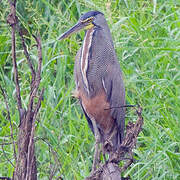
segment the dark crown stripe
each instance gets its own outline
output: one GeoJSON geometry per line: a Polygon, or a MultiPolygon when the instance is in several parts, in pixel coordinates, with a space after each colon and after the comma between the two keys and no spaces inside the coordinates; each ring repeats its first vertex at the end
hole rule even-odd
{"type": "Polygon", "coordinates": [[[96,16],[96,15],[100,14],[105,15],[101,12],[97,11],[90,11],[88,12],[83,15],[82,15],[80,19],[83,20],[87,19],[87,18],[96,16]]]}

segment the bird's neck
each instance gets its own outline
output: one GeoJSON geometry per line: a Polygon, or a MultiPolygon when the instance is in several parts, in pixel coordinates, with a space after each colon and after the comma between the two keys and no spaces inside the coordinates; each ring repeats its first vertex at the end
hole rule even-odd
{"type": "Polygon", "coordinates": [[[83,81],[86,87],[87,92],[89,92],[89,86],[87,76],[88,64],[89,66],[88,60],[89,60],[88,58],[91,52],[90,51],[91,46],[92,42],[93,32],[94,34],[94,28],[90,28],[92,29],[88,29],[86,32],[85,37],[83,43],[81,54],[81,61],[80,59],[81,65],[81,72],[83,81]]]}

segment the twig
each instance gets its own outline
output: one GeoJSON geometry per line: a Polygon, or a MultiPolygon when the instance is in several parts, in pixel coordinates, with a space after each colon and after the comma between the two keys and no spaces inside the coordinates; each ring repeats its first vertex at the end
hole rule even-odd
{"type": "Polygon", "coordinates": [[[14,157],[16,163],[17,159],[17,158],[15,145],[13,133],[13,126],[11,120],[10,112],[7,99],[7,96],[1,85],[0,86],[0,87],[2,94],[4,98],[5,103],[7,112],[7,117],[9,121],[10,124],[11,138],[13,142],[13,145],[14,157]]]}
{"type": "MultiPolygon", "coordinates": [[[[28,179],[29,178],[31,173],[32,173],[33,164],[34,162],[34,158],[32,158],[32,156],[34,153],[34,141],[35,123],[36,117],[41,105],[42,97],[43,99],[44,87],[41,91],[40,95],[38,99],[38,102],[33,113],[32,120],[32,125],[29,142],[28,148],[27,161],[27,168],[26,179],[28,179]]],[[[34,37],[37,43],[38,51],[38,60],[39,58],[38,65],[38,69],[36,73],[36,78],[34,83],[33,84],[31,92],[29,105],[28,109],[28,113],[31,114],[32,110],[29,108],[32,108],[34,102],[33,102],[38,90],[40,84],[41,76],[42,58],[42,50],[40,36],[36,37],[35,35],[34,37]]]]}
{"type": "Polygon", "coordinates": [[[5,146],[1,145],[4,156],[10,164],[14,167],[15,167],[13,163],[11,161],[6,155],[5,150],[4,152],[4,147],[5,146]]]}
{"type": "Polygon", "coordinates": [[[40,36],[36,37],[35,35],[34,37],[37,43],[38,51],[38,67],[36,73],[34,68],[28,52],[22,32],[18,24],[18,19],[16,16],[16,0],[13,1],[9,0],[10,8],[11,8],[11,12],[8,17],[7,20],[10,25],[12,29],[12,55],[14,72],[14,76],[16,88],[17,100],[18,107],[20,118],[20,123],[18,137],[18,156],[15,170],[13,175],[13,179],[19,179],[32,180],[30,179],[37,180],[37,171],[35,153],[34,135],[35,131],[35,122],[38,112],[40,108],[43,97],[44,89],[41,90],[36,106],[34,107],[35,102],[34,101],[39,89],[40,82],[41,78],[42,56],[42,48],[41,43],[40,36]],[[15,33],[16,25],[20,35],[25,56],[26,56],[31,73],[32,77],[31,84],[30,96],[27,110],[22,109],[20,90],[18,78],[18,72],[16,60],[15,41],[15,33]]]}
{"type": "Polygon", "coordinates": [[[4,143],[0,143],[0,146],[4,145],[2,146],[8,145],[10,145],[17,142],[6,142],[4,143]]]}
{"type": "Polygon", "coordinates": [[[137,105],[122,105],[124,106],[120,106],[114,107],[106,108],[103,110],[108,110],[116,108],[122,108],[131,107],[135,107],[137,105]]]}
{"type": "Polygon", "coordinates": [[[29,67],[31,71],[32,78],[31,83],[31,89],[32,87],[32,82],[34,82],[36,74],[35,75],[35,71],[29,54],[27,50],[27,47],[25,43],[25,39],[24,39],[22,31],[18,23],[17,25],[17,29],[18,27],[19,34],[21,38],[22,45],[24,50],[24,55],[25,55],[28,62],[29,67]]]}
{"type": "Polygon", "coordinates": [[[61,164],[58,158],[58,154],[56,150],[54,150],[52,145],[47,141],[47,139],[40,137],[36,137],[35,141],[36,140],[41,140],[48,145],[53,153],[53,154],[55,158],[56,163],[57,161],[56,165],[58,163],[60,167],[61,165],[61,164]]]}
{"type": "Polygon", "coordinates": [[[41,106],[41,102],[43,98],[44,90],[44,88],[43,88],[40,93],[40,96],[39,96],[37,104],[34,111],[33,120],[35,121],[37,114],[41,106]]]}
{"type": "Polygon", "coordinates": [[[0,177],[0,180],[11,180],[11,178],[7,177],[0,177]]]}
{"type": "Polygon", "coordinates": [[[33,164],[34,163],[33,160],[32,156],[34,152],[34,138],[35,126],[35,122],[37,114],[40,108],[42,99],[43,97],[44,89],[42,89],[40,95],[39,99],[38,100],[38,104],[37,102],[36,108],[34,112],[32,126],[30,137],[28,148],[27,163],[27,170],[26,179],[28,179],[29,175],[30,174],[32,170],[33,164]]]}
{"type": "MultiPolygon", "coordinates": [[[[4,138],[11,137],[11,135],[7,135],[5,136],[4,137],[4,138]]],[[[13,135],[17,135],[17,133],[13,133],[13,135]]]]}
{"type": "Polygon", "coordinates": [[[128,160],[124,165],[121,169],[120,167],[120,172],[124,172],[133,162],[133,155],[132,151],[128,154],[130,154],[130,158],[128,160]]]}
{"type": "Polygon", "coordinates": [[[38,51],[38,57],[39,61],[38,62],[38,70],[37,70],[34,82],[32,82],[32,88],[30,93],[30,97],[29,102],[27,115],[29,119],[30,118],[32,111],[33,107],[34,99],[36,96],[39,86],[41,78],[41,73],[42,57],[42,48],[41,43],[40,36],[37,37],[33,35],[33,36],[35,39],[37,43],[38,51]]]}
{"type": "Polygon", "coordinates": [[[38,71],[37,69],[36,76],[38,78],[36,78],[38,82],[37,86],[39,86],[39,85],[41,78],[40,76],[41,74],[42,58],[42,49],[40,35],[37,36],[37,37],[33,35],[33,36],[35,39],[37,43],[38,51],[38,60],[39,58],[38,65],[38,71]]]}
{"type": "MultiPolygon", "coordinates": [[[[56,171],[60,166],[61,168],[61,164],[58,158],[58,154],[56,150],[54,150],[52,145],[47,141],[47,139],[41,137],[37,137],[36,136],[35,141],[41,140],[48,145],[49,148],[53,155],[55,161],[55,165],[53,169],[52,168],[52,172],[50,168],[50,173],[49,178],[50,180],[53,179],[54,175],[55,176],[56,171]]],[[[64,179],[60,176],[57,178],[55,179],[64,179]]]]}
{"type": "Polygon", "coordinates": [[[13,1],[15,2],[13,2],[9,0],[9,3],[11,7],[11,12],[8,16],[7,21],[10,25],[12,29],[12,57],[14,73],[14,79],[16,87],[16,95],[18,108],[20,120],[21,122],[21,114],[22,104],[21,100],[20,89],[18,75],[18,71],[16,59],[16,49],[15,45],[16,45],[15,33],[17,21],[16,12],[16,0],[13,1]]]}

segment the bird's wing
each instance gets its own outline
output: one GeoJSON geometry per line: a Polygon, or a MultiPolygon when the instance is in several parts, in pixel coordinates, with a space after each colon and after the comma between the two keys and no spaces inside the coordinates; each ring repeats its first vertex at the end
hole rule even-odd
{"type": "Polygon", "coordinates": [[[125,119],[125,108],[120,107],[125,105],[125,90],[123,80],[122,73],[120,69],[119,64],[113,65],[111,64],[107,71],[102,79],[102,83],[107,96],[107,100],[110,104],[111,114],[112,116],[115,120],[117,124],[119,131],[120,138],[120,142],[122,142],[122,139],[124,135],[125,119]]]}
{"type": "MultiPolygon", "coordinates": [[[[80,48],[77,53],[75,59],[74,72],[74,76],[76,85],[76,89],[78,89],[78,85],[80,80],[80,77],[78,76],[80,73],[80,67],[79,69],[80,65],[80,60],[79,60],[80,58],[81,48],[80,48]]],[[[94,131],[92,122],[90,118],[87,114],[84,107],[83,106],[81,101],[80,99],[80,104],[83,111],[88,122],[88,124],[94,135],[94,131]]]]}

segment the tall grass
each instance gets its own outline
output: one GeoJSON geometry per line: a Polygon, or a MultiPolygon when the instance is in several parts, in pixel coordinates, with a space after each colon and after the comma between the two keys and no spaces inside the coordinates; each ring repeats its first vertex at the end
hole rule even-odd
{"type": "MultiPolygon", "coordinates": [[[[137,1],[133,0],[99,1],[92,0],[54,1],[40,0],[42,1],[25,1],[19,0],[17,3],[17,14],[20,20],[21,26],[26,37],[26,43],[34,64],[37,64],[37,53],[36,48],[32,45],[35,43],[31,35],[36,32],[40,32],[43,44],[43,58],[42,79],[41,86],[45,87],[45,93],[36,128],[36,150],[38,170],[38,179],[48,179],[53,172],[56,178],[61,175],[64,179],[82,179],[88,175],[91,169],[93,152],[94,138],[88,126],[77,101],[71,97],[71,93],[75,86],[73,76],[74,57],[77,51],[81,46],[84,33],[82,32],[77,35],[73,35],[70,39],[62,42],[57,41],[59,35],[76,23],[81,14],[90,10],[98,10],[104,13],[111,30],[116,50],[124,75],[126,90],[126,99],[129,104],[139,104],[143,107],[144,127],[139,137],[137,146],[134,151],[135,161],[124,175],[136,180],[148,179],[169,180],[175,180],[180,179],[180,76],[180,2],[177,0],[154,0],[150,1],[142,0],[137,1]]],[[[11,58],[11,44],[10,29],[6,23],[6,17],[9,11],[8,1],[2,1],[0,6],[0,83],[5,88],[7,93],[14,130],[15,139],[17,134],[19,121],[15,97],[15,88],[13,80],[13,72],[11,58]]],[[[21,89],[21,93],[23,97],[23,107],[27,106],[29,88],[30,74],[26,60],[23,54],[19,38],[17,36],[17,56],[21,89]]],[[[12,176],[13,167],[7,160],[4,154],[14,163],[12,146],[8,145],[0,148],[0,176],[12,176]]],[[[7,141],[11,141],[10,136],[10,129],[3,97],[0,94],[0,143],[7,141]]],[[[136,117],[130,109],[127,114],[127,121],[134,121],[136,117]]]]}

